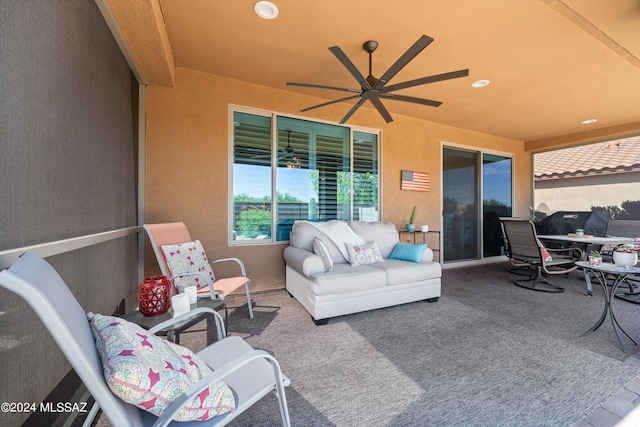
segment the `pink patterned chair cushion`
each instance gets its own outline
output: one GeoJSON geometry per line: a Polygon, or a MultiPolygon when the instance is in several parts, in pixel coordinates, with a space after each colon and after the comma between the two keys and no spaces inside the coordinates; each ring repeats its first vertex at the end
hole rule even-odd
{"type": "MultiPolygon", "coordinates": [[[[162,248],[168,267],[171,272],[172,276],[188,273],[199,273],[205,275],[211,279],[211,283],[215,282],[215,277],[208,260],[202,245],[198,239],[194,241],[179,244],[167,245],[163,245],[162,248]]],[[[197,274],[178,278],[175,281],[175,287],[185,286],[197,286],[198,289],[205,287],[209,284],[203,276],[197,274]]]]}
{"type": "MultiPolygon", "coordinates": [[[[159,416],[179,396],[189,387],[213,372],[202,359],[189,350],[149,333],[137,325],[116,317],[87,313],[103,367],[103,373],[107,383],[112,392],[124,401],[159,416]]],[[[181,409],[173,419],[179,421],[206,420],[235,410],[235,400],[232,390],[222,381],[218,381],[202,391],[181,409]]]]}

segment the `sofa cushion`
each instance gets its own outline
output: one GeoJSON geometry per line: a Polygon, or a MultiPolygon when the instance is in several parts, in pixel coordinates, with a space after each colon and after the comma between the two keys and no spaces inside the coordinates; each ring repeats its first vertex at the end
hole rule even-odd
{"type": "Polygon", "coordinates": [[[387,283],[390,286],[431,279],[441,277],[441,265],[435,262],[417,263],[399,260],[387,259],[386,262],[373,265],[373,268],[377,268],[385,272],[387,283]]]}
{"type": "Polygon", "coordinates": [[[364,238],[366,242],[375,241],[383,258],[388,258],[396,244],[399,242],[399,235],[394,224],[390,223],[377,222],[349,221],[348,224],[355,232],[364,238]]]}
{"type": "MultiPolygon", "coordinates": [[[[313,274],[311,282],[311,293],[318,295],[328,295],[345,294],[385,287],[387,278],[384,271],[371,265],[366,265],[355,268],[345,263],[341,264],[335,264],[332,272],[324,272],[313,274]]],[[[380,263],[381,266],[386,263],[380,263]]]]}
{"type": "Polygon", "coordinates": [[[414,262],[419,263],[427,247],[427,244],[413,244],[397,243],[389,257],[391,259],[402,260],[414,262]]]}
{"type": "Polygon", "coordinates": [[[378,249],[376,242],[375,241],[360,245],[346,244],[349,257],[349,263],[353,266],[357,266],[371,264],[384,261],[378,249]]]}
{"type": "Polygon", "coordinates": [[[347,261],[342,255],[333,242],[329,239],[319,230],[305,221],[294,222],[290,236],[290,245],[299,248],[312,252],[314,239],[317,237],[321,238],[326,245],[331,255],[332,260],[334,264],[341,263],[347,263],[347,261]]]}

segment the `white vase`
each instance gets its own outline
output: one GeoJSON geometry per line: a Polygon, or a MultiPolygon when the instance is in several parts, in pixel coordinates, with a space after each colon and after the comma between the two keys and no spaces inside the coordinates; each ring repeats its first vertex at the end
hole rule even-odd
{"type": "Polygon", "coordinates": [[[623,252],[613,251],[613,262],[617,265],[627,267],[631,267],[636,264],[638,260],[638,256],[637,252],[623,252]]]}

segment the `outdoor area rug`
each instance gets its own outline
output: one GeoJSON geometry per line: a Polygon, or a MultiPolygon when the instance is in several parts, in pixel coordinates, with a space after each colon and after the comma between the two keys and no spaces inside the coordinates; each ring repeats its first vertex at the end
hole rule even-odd
{"type": "MultiPolygon", "coordinates": [[[[227,301],[232,308],[236,302],[240,307],[229,311],[228,332],[244,338],[253,346],[275,355],[292,384],[286,390],[292,425],[304,427],[320,426],[466,426],[572,426],[578,424],[604,401],[640,376],[639,365],[624,361],[639,348],[625,338],[628,353],[622,353],[608,320],[596,331],[584,337],[579,336],[598,319],[604,305],[602,290],[594,286],[594,296],[589,298],[579,270],[568,278],[552,278],[567,289],[563,294],[545,294],[520,288],[512,284],[514,276],[506,271],[507,263],[444,270],[441,298],[436,303],[418,302],[335,318],[326,325],[316,326],[304,308],[285,291],[254,293],[255,319],[249,320],[244,297],[227,301]]],[[[232,422],[231,426],[281,426],[276,398],[270,394],[232,422]]],[[[616,312],[631,336],[640,338],[639,305],[616,301],[616,312]]],[[[206,345],[205,323],[201,323],[181,335],[181,344],[197,351],[206,345]]],[[[98,426],[109,425],[102,416],[98,426]]]]}
{"type": "MultiPolygon", "coordinates": [[[[514,276],[506,271],[506,264],[444,271],[442,298],[436,303],[419,302],[336,318],[323,326],[315,326],[307,312],[284,291],[255,294],[255,319],[249,321],[245,306],[231,313],[228,328],[231,334],[245,337],[251,345],[274,354],[292,383],[286,393],[293,426],[570,426],[582,419],[609,397],[640,375],[640,368],[624,361],[637,347],[626,341],[629,353],[622,353],[608,320],[601,328],[585,337],[578,336],[598,319],[604,304],[600,290],[594,288],[594,297],[587,297],[584,282],[576,270],[570,279],[553,278],[568,289],[564,294],[544,294],[523,289],[511,284],[514,276]]],[[[262,426],[281,425],[275,397],[269,395],[231,424],[239,426],[262,426]]],[[[185,334],[182,342],[190,346],[205,346],[203,334],[185,334]]],[[[635,335],[640,338],[640,330],[631,328],[635,335]]]]}

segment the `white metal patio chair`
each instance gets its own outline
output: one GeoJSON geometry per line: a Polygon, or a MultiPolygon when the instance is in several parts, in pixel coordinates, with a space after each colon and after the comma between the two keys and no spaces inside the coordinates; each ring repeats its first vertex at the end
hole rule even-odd
{"type": "Polygon", "coordinates": [[[113,425],[118,427],[163,426],[169,425],[183,427],[224,426],[271,391],[277,396],[283,425],[290,426],[290,421],[284,387],[289,381],[281,372],[279,364],[273,356],[262,350],[255,350],[240,337],[232,336],[227,337],[221,316],[209,308],[200,308],[162,323],[147,332],[154,333],[201,312],[210,311],[214,316],[221,339],[196,354],[214,371],[188,388],[169,405],[159,417],[125,402],[111,392],[104,378],[102,362],[85,312],[53,267],[44,260],[26,251],[10,269],[0,272],[0,286],[22,297],[35,311],[97,403],[113,425]],[[222,379],[233,390],[236,404],[235,411],[214,417],[206,421],[196,421],[180,422],[171,420],[182,407],[210,385],[222,379]]]}

